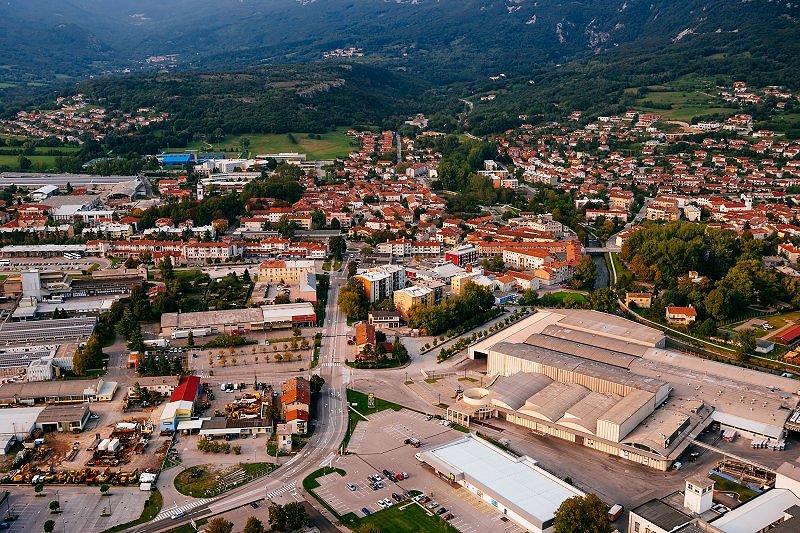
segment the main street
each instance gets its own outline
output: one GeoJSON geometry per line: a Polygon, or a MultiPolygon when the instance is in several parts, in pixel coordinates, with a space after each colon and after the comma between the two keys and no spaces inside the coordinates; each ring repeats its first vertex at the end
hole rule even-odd
{"type": "Polygon", "coordinates": [[[213,516],[266,498],[268,494],[283,494],[293,491],[301,491],[304,477],[335,459],[347,428],[347,412],[346,389],[351,377],[350,368],[343,364],[347,346],[346,341],[348,329],[346,318],[339,310],[336,303],[340,287],[346,282],[346,276],[341,272],[332,272],[318,370],[326,382],[321,395],[315,432],[304,449],[265,478],[259,479],[211,499],[199,501],[197,506],[189,510],[179,519],[165,518],[135,527],[129,531],[140,533],[152,533],[169,530],[187,522],[213,516]]]}

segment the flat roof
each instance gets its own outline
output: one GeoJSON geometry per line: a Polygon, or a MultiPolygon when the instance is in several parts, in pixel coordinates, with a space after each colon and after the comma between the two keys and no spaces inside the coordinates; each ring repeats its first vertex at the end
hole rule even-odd
{"type": "Polygon", "coordinates": [[[536,466],[536,462],[528,456],[515,457],[477,437],[466,435],[458,440],[421,452],[422,459],[441,471],[463,476],[472,484],[481,488],[497,501],[518,513],[524,518],[534,524],[542,526],[553,520],[555,512],[564,500],[577,496],[584,496],[582,492],[536,466]]]}
{"type": "Polygon", "coordinates": [[[800,504],[800,499],[791,490],[777,488],[768,491],[761,495],[712,521],[711,524],[725,533],[751,533],[755,531],[761,531],[784,515],[784,511],[795,505],[800,504]]]}
{"type": "Polygon", "coordinates": [[[11,434],[18,435],[30,432],[38,418],[45,409],[42,405],[41,407],[23,407],[3,409],[0,410],[0,434],[11,434]]]}
{"type": "Polygon", "coordinates": [[[666,531],[672,531],[682,525],[689,523],[692,519],[692,517],[676,509],[659,499],[653,499],[631,510],[631,512],[650,522],[656,526],[666,531]]]}
{"type": "Polygon", "coordinates": [[[81,420],[89,409],[87,403],[75,406],[51,405],[46,406],[43,411],[38,417],[36,421],[40,424],[45,423],[70,422],[81,420]]]}
{"type": "Polygon", "coordinates": [[[65,380],[63,381],[47,381],[26,383],[22,382],[6,383],[0,386],[0,398],[4,399],[17,397],[21,399],[52,397],[79,396],[95,396],[98,385],[98,380],[65,380]]]}

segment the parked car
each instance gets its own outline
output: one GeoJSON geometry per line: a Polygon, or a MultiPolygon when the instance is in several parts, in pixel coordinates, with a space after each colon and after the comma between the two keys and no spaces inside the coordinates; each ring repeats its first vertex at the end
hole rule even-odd
{"type": "Polygon", "coordinates": [[[448,511],[445,507],[441,507],[435,512],[440,515],[444,514],[448,511]]]}
{"type": "Polygon", "coordinates": [[[448,521],[453,519],[454,517],[455,516],[451,513],[447,513],[443,518],[448,521]]]}
{"type": "Polygon", "coordinates": [[[362,507],[361,512],[366,516],[368,516],[372,513],[366,507],[362,507]]]}
{"type": "Polygon", "coordinates": [[[398,494],[396,493],[392,493],[392,498],[393,498],[398,502],[402,501],[402,497],[398,494]]]}
{"type": "Polygon", "coordinates": [[[357,490],[357,486],[355,484],[351,483],[347,483],[347,486],[349,490],[354,492],[355,491],[357,490]]]}

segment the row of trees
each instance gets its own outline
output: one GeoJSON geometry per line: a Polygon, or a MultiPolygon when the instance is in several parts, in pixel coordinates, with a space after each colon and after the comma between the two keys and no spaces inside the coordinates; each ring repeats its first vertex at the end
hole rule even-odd
{"type": "Polygon", "coordinates": [[[408,311],[408,325],[412,328],[419,329],[429,335],[436,335],[459,326],[473,322],[479,317],[490,310],[494,304],[494,295],[489,289],[473,284],[468,284],[461,295],[449,299],[437,305],[430,306],[424,305],[414,305],[408,311]]]}
{"type": "MultiPolygon", "coordinates": [[[[302,503],[298,502],[292,502],[284,505],[272,504],[268,510],[269,529],[266,529],[263,523],[259,519],[249,516],[242,533],[265,533],[268,531],[276,532],[295,531],[305,526],[308,521],[308,514],[302,503]]],[[[206,533],[231,533],[234,527],[233,523],[221,517],[217,517],[209,521],[205,528],[206,533]]]]}

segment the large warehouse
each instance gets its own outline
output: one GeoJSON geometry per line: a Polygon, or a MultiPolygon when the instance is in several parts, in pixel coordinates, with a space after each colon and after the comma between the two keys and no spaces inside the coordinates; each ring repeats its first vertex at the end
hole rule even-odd
{"type": "Polygon", "coordinates": [[[166,336],[171,335],[173,331],[188,330],[199,328],[213,328],[219,333],[226,333],[297,327],[314,326],[316,322],[316,315],[312,304],[307,302],[271,305],[253,308],[183,313],[164,313],[161,317],[161,335],[166,336]]]}
{"type": "Polygon", "coordinates": [[[448,409],[448,419],[466,425],[471,421],[494,417],[665,471],[698,434],[713,422],[738,431],[746,437],[782,438],[786,422],[799,405],[798,384],[794,380],[693,357],[665,349],[665,337],[660,331],[612,315],[586,310],[540,311],[513,326],[470,347],[469,354],[472,359],[486,357],[490,385],[466,390],[460,400],[448,409]]]}
{"type": "Polygon", "coordinates": [[[555,512],[566,499],[585,494],[537,466],[535,461],[527,456],[516,457],[474,435],[469,434],[459,439],[418,453],[417,458],[428,465],[447,481],[461,485],[471,492],[497,509],[497,511],[533,533],[547,533],[552,531],[555,512]]]}

